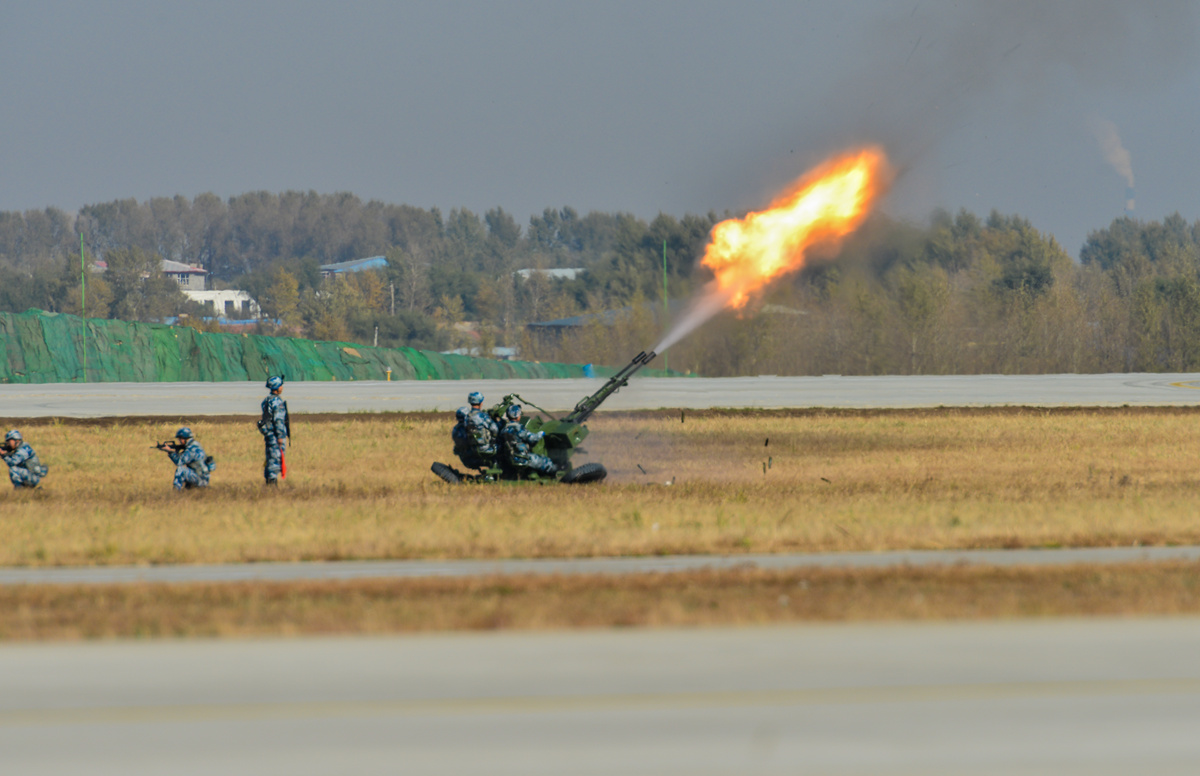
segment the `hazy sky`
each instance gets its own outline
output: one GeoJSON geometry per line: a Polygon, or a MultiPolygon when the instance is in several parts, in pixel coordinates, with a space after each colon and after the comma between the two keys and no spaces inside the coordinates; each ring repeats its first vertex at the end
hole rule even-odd
{"type": "Polygon", "coordinates": [[[67,208],[120,198],[314,189],[427,207],[505,208],[523,223],[547,206],[678,215],[759,207],[818,158],[857,142],[881,142],[904,171],[886,207],[902,217],[924,218],[934,206],[1021,214],[1052,234],[1075,256],[1088,231],[1123,213],[1126,182],[1103,155],[1100,138],[1127,151],[1136,183],[1138,217],[1155,220],[1175,211],[1200,219],[1200,69],[1196,4],[1173,2],[676,2],[264,2],[220,0],[193,3],[6,1],[0,5],[0,209],[67,208]]]}

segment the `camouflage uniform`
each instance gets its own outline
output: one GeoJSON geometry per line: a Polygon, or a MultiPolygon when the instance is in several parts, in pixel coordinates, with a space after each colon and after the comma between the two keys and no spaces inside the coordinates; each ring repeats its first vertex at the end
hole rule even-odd
{"type": "Polygon", "coordinates": [[[485,464],[474,454],[474,447],[470,431],[467,424],[467,413],[464,408],[458,411],[458,420],[451,432],[455,454],[466,467],[475,469],[484,468],[485,464]]]}
{"type": "Polygon", "coordinates": [[[500,432],[500,458],[511,468],[519,470],[530,470],[543,474],[553,475],[557,470],[557,466],[547,457],[533,453],[531,448],[544,437],[544,433],[540,431],[535,433],[528,430],[518,422],[509,421],[500,432]]]}
{"type": "Polygon", "coordinates": [[[282,471],[282,460],[286,447],[286,441],[289,437],[288,416],[286,404],[278,394],[272,393],[262,401],[262,417],[259,428],[264,437],[265,449],[264,479],[269,484],[277,481],[282,471]]]}
{"type": "Polygon", "coordinates": [[[22,443],[17,449],[3,454],[3,462],[9,466],[10,480],[15,488],[27,487],[31,488],[36,487],[47,471],[41,464],[35,452],[28,443],[22,443]]]}
{"type": "Polygon", "coordinates": [[[490,463],[495,460],[497,450],[496,443],[500,430],[498,425],[487,412],[481,409],[472,409],[466,420],[466,429],[468,433],[473,453],[477,459],[490,463]]]}
{"type": "Polygon", "coordinates": [[[208,487],[211,472],[209,466],[206,462],[206,453],[195,438],[189,438],[182,449],[177,451],[167,450],[168,454],[173,463],[177,466],[174,478],[173,485],[176,490],[183,490],[187,488],[208,487]]]}

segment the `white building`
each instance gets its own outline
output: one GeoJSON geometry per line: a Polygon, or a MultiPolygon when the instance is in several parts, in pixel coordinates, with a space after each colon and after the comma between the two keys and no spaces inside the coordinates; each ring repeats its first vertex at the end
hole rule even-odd
{"type": "Polygon", "coordinates": [[[185,296],[212,309],[215,316],[238,320],[248,320],[260,317],[260,309],[258,303],[247,292],[238,290],[199,290],[183,287],[181,289],[185,296]]]}
{"type": "Polygon", "coordinates": [[[557,280],[573,280],[586,271],[586,268],[527,268],[516,270],[513,274],[527,280],[533,275],[537,275],[557,280]]]}
{"type": "Polygon", "coordinates": [[[164,275],[177,281],[181,289],[185,291],[192,290],[205,290],[205,276],[208,274],[206,270],[179,262],[163,259],[162,264],[162,271],[164,275]]]}

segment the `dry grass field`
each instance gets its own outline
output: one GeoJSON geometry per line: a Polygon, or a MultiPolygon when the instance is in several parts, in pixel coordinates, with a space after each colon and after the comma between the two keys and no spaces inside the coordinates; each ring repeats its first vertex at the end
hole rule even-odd
{"type": "Polygon", "coordinates": [[[239,637],[314,634],[374,634],[422,631],[666,626],[747,625],[794,622],[873,621],[1136,615],[1141,617],[1200,614],[1200,578],[1195,564],[1151,564],[1122,566],[1023,569],[951,568],[872,570],[735,571],[617,577],[523,577],[340,582],[90,586],[0,587],[0,640],[150,637],[239,637]]]}
{"type": "Polygon", "coordinates": [[[599,414],[590,422],[589,459],[606,463],[611,479],[592,486],[448,486],[428,471],[432,460],[450,461],[449,415],[298,416],[286,484],[270,492],[261,485],[262,444],[251,419],[197,419],[189,422],[218,465],[210,490],[179,494],[170,489],[173,465],[150,445],[171,435],[179,421],[25,422],[17,424],[53,471],[37,493],[0,489],[0,565],[57,565],[255,561],[304,559],[508,557],[1185,543],[1200,542],[1200,411],[1115,409],[1082,411],[972,410],[861,412],[730,412],[599,414]]]}

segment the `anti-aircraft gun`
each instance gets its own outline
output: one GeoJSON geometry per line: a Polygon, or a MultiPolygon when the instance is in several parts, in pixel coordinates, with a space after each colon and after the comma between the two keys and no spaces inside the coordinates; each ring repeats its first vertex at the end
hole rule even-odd
{"type": "MultiPolygon", "coordinates": [[[[517,481],[558,482],[577,484],[602,481],[608,474],[602,463],[589,462],[573,468],[570,458],[579,451],[589,432],[585,423],[604,401],[627,384],[632,376],[656,357],[656,353],[643,351],[594,393],[580,400],[572,411],[561,418],[533,416],[524,421],[527,430],[543,432],[543,437],[533,448],[533,453],[548,456],[560,470],[552,476],[512,470],[498,462],[476,474],[467,474],[442,463],[434,463],[430,469],[439,477],[450,483],[470,482],[517,481]]],[[[488,410],[488,414],[499,423],[503,423],[507,408],[517,402],[539,409],[518,395],[512,394],[505,397],[501,402],[488,410]]]]}

